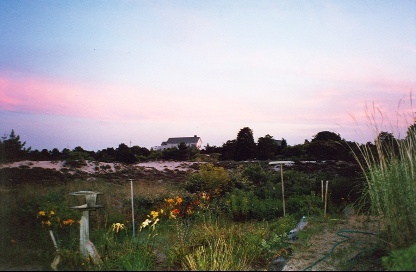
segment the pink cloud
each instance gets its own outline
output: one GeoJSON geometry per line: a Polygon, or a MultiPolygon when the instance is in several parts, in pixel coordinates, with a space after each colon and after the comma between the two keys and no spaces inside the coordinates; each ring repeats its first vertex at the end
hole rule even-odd
{"type": "Polygon", "coordinates": [[[112,93],[105,89],[113,89],[108,86],[96,86],[76,84],[54,80],[39,78],[21,78],[17,79],[10,77],[0,76],[0,91],[2,95],[0,102],[0,108],[12,111],[17,111],[33,113],[62,115],[93,118],[100,117],[104,119],[111,118],[115,118],[114,112],[114,103],[118,103],[117,90],[113,90],[112,97],[107,96],[112,93]]]}
{"type": "Polygon", "coordinates": [[[103,85],[87,83],[83,84],[42,78],[16,78],[0,75],[0,109],[11,111],[41,114],[48,114],[111,120],[171,120],[208,119],[217,114],[225,115],[230,118],[240,118],[240,111],[231,106],[232,102],[224,99],[210,98],[201,99],[197,94],[179,95],[173,90],[156,90],[152,88],[110,85],[103,85]]]}

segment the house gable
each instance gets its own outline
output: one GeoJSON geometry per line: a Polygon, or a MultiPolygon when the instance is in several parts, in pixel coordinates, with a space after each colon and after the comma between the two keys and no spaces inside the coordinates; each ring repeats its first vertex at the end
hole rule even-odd
{"type": "Polygon", "coordinates": [[[167,148],[178,147],[181,142],[182,144],[182,142],[189,146],[194,146],[199,149],[203,148],[202,147],[202,142],[201,138],[196,135],[192,136],[194,137],[179,137],[169,138],[166,142],[162,142],[161,147],[160,147],[162,150],[167,148]]]}

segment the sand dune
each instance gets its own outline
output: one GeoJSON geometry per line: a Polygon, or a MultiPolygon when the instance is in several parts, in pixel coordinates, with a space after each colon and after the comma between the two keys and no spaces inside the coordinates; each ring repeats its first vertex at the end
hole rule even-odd
{"type": "MultiPolygon", "coordinates": [[[[136,167],[143,167],[146,169],[155,169],[159,171],[172,170],[185,171],[189,171],[191,165],[197,162],[169,161],[155,161],[153,162],[147,162],[137,163],[129,166],[136,167]]],[[[31,168],[38,167],[48,169],[54,169],[60,172],[63,168],[67,168],[64,161],[30,161],[26,160],[22,161],[10,163],[0,164],[0,168],[10,168],[27,167],[31,168]]],[[[88,173],[96,173],[98,168],[101,172],[104,168],[105,169],[110,172],[116,172],[126,167],[124,164],[118,163],[110,163],[91,161],[87,161],[87,165],[76,169],[88,173]]]]}

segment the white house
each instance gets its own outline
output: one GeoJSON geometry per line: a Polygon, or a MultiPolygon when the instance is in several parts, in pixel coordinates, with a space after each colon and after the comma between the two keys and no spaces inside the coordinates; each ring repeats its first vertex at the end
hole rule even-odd
{"type": "Polygon", "coordinates": [[[202,142],[201,138],[196,135],[192,136],[194,137],[182,137],[170,138],[166,141],[161,143],[161,146],[157,146],[152,148],[152,149],[161,150],[168,149],[166,148],[178,147],[181,142],[182,144],[182,142],[189,146],[194,146],[198,149],[200,150],[202,147],[202,142]]]}

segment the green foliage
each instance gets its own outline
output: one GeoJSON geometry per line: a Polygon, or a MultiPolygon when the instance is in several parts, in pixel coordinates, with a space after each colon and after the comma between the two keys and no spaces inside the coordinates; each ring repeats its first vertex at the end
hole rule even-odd
{"type": "Polygon", "coordinates": [[[59,181],[65,184],[69,180],[70,176],[69,174],[64,174],[53,169],[47,169],[38,167],[30,168],[6,168],[0,169],[0,183],[3,185],[31,184],[51,184],[55,183],[59,181]]]}
{"type": "Polygon", "coordinates": [[[283,215],[282,201],[278,199],[261,199],[255,195],[253,191],[245,191],[238,189],[236,189],[227,195],[226,200],[226,211],[232,219],[236,221],[254,220],[270,220],[275,219],[282,215],[283,215]]]}
{"type": "MultiPolygon", "coordinates": [[[[194,160],[197,156],[199,154],[199,150],[194,146],[190,146],[183,142],[179,143],[178,147],[173,147],[161,150],[161,157],[159,158],[166,160],[187,161],[194,160]]],[[[157,155],[158,154],[154,154],[150,156],[153,157],[157,155]]]]}
{"type": "Polygon", "coordinates": [[[154,254],[152,252],[153,247],[150,240],[144,236],[140,236],[136,238],[133,238],[127,235],[127,229],[121,229],[109,228],[107,232],[102,236],[101,240],[97,242],[97,249],[104,253],[102,259],[103,263],[100,268],[100,270],[112,270],[135,271],[152,271],[155,269],[156,261],[154,254]]]}
{"type": "MultiPolygon", "coordinates": [[[[163,203],[165,196],[157,195],[159,196],[138,196],[134,197],[133,201],[136,212],[137,215],[141,215],[142,216],[147,214],[149,210],[151,210],[155,209],[162,203],[163,203]]],[[[131,199],[124,199],[124,206],[129,207],[130,207],[131,203],[131,199]]]]}
{"type": "Polygon", "coordinates": [[[257,164],[249,164],[245,166],[244,166],[243,170],[242,175],[246,177],[256,186],[264,186],[269,180],[273,179],[272,172],[264,170],[264,169],[261,165],[256,163],[257,164]]]}
{"type": "Polygon", "coordinates": [[[278,219],[271,222],[269,227],[270,231],[278,235],[288,234],[293,228],[297,225],[298,221],[294,215],[286,215],[286,216],[278,218],[278,219]]]}
{"type": "Polygon", "coordinates": [[[407,248],[392,251],[388,256],[386,256],[382,257],[382,261],[383,267],[389,271],[415,271],[416,269],[416,244],[413,244],[413,245],[407,248]]]}
{"type": "Polygon", "coordinates": [[[93,159],[89,152],[84,150],[80,147],[77,147],[72,150],[74,151],[69,151],[65,152],[65,157],[66,157],[65,161],[65,165],[68,166],[76,168],[80,167],[85,166],[87,165],[86,160],[93,160],[93,159]]]}
{"type": "Polygon", "coordinates": [[[312,193],[309,195],[293,195],[288,198],[286,202],[286,212],[295,216],[295,217],[310,216],[314,215],[319,216],[317,215],[322,215],[323,211],[323,203],[321,197],[312,193]]]}
{"type": "Polygon", "coordinates": [[[236,247],[232,242],[228,241],[221,237],[210,239],[207,242],[207,246],[204,245],[197,247],[195,251],[185,256],[185,260],[183,262],[183,266],[184,270],[197,271],[233,271],[248,270],[248,258],[245,254],[244,249],[240,247],[236,247]]]}
{"type": "Polygon", "coordinates": [[[268,258],[272,258],[278,252],[283,249],[288,247],[290,244],[289,245],[288,235],[286,234],[281,234],[279,235],[275,233],[271,233],[266,239],[262,239],[261,243],[260,243],[262,250],[266,252],[267,253],[265,253],[268,258]]]}
{"type": "Polygon", "coordinates": [[[401,141],[396,141],[396,144],[390,144],[393,139],[387,140],[388,136],[381,140],[376,141],[375,150],[368,145],[361,146],[360,150],[363,160],[356,156],[359,163],[363,171],[367,183],[366,192],[363,197],[367,197],[371,202],[372,212],[382,216],[386,229],[386,234],[389,240],[399,248],[405,247],[416,242],[416,215],[414,211],[416,210],[416,189],[414,178],[416,175],[416,135],[411,136],[401,141]]]}
{"type": "Polygon", "coordinates": [[[293,195],[308,195],[312,192],[320,191],[320,180],[317,180],[313,175],[304,173],[297,171],[291,170],[287,170],[289,171],[284,171],[284,175],[285,198],[289,197],[293,195]]]}
{"type": "Polygon", "coordinates": [[[204,192],[212,197],[216,197],[224,194],[232,188],[231,184],[231,180],[229,175],[227,171],[222,167],[217,167],[210,163],[206,163],[204,164],[200,164],[200,168],[199,172],[190,174],[187,178],[185,185],[185,189],[191,193],[204,192]]]}

